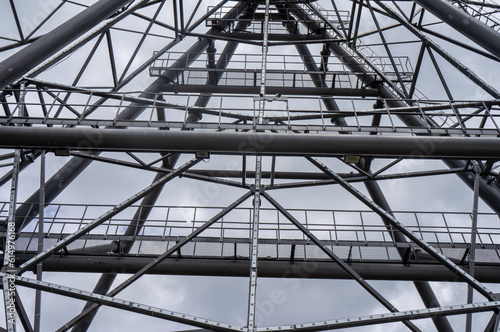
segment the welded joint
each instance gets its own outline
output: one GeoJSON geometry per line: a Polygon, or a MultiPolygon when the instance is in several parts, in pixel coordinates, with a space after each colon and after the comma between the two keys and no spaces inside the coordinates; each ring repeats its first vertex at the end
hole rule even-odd
{"type": "Polygon", "coordinates": [[[264,185],[260,185],[258,190],[255,184],[251,184],[249,186],[248,185],[250,193],[251,191],[254,196],[256,192],[263,193],[266,191],[266,186],[264,185]]]}

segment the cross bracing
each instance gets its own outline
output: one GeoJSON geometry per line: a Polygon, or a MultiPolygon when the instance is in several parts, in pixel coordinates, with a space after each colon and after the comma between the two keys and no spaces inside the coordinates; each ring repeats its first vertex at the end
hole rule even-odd
{"type": "Polygon", "coordinates": [[[94,330],[113,321],[115,329],[128,312],[141,317],[142,328],[169,330],[193,329],[235,331],[303,330],[314,331],[356,327],[370,331],[377,325],[399,330],[498,331],[497,279],[499,258],[497,220],[500,209],[498,161],[498,58],[498,6],[495,2],[424,0],[408,2],[362,1],[257,1],[187,2],[180,0],[51,1],[35,3],[31,8],[18,1],[5,2],[5,28],[0,35],[1,132],[0,136],[3,200],[4,271],[2,275],[6,330],[94,330]],[[226,291],[235,292],[225,275],[247,280],[245,296],[227,298],[234,306],[212,305],[219,313],[177,311],[173,302],[155,304],[140,287],[164,292],[164,280],[179,280],[195,290],[189,278],[165,279],[175,274],[204,276],[199,279],[216,287],[210,276],[221,276],[226,291]],[[268,282],[279,279],[301,284],[300,292],[318,289],[321,279],[340,280],[321,291],[335,290],[333,311],[321,313],[329,300],[315,297],[298,315],[265,287],[268,282]],[[44,318],[47,308],[72,302],[78,299],[80,306],[57,322],[44,318]],[[96,287],[64,286],[57,275],[76,283],[85,271],[97,279],[96,287]],[[391,280],[392,287],[405,287],[404,301],[373,280],[391,280]],[[453,281],[453,300],[429,281],[453,281]],[[9,320],[9,309],[15,301],[15,321],[9,320]],[[36,290],[34,305],[28,299],[29,289],[36,290]],[[265,311],[271,299],[274,312],[265,311]],[[56,299],[45,292],[64,295],[56,299]],[[141,297],[137,302],[122,296],[141,297]],[[16,238],[14,252],[9,238],[16,238]],[[359,299],[351,306],[348,297],[359,299]]]}

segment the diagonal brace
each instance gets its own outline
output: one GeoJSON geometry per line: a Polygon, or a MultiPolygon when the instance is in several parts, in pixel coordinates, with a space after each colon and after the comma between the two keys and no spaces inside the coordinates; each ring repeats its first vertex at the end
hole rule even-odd
{"type": "MultiPolygon", "coordinates": [[[[150,270],[177,251],[186,244],[223,217],[242,203],[248,198],[253,195],[253,191],[249,191],[217,214],[193,232],[177,243],[167,251],[150,262],[133,275],[109,292],[106,296],[113,297],[119,293],[150,270]]],[[[88,314],[100,306],[102,304],[94,303],[62,327],[57,330],[59,332],[66,331],[81,320],[85,318],[88,314]]]]}
{"type": "Polygon", "coordinates": [[[32,332],[34,331],[27,314],[23,304],[20,298],[19,294],[16,289],[15,294],[15,307],[22,325],[25,331],[28,332],[32,332]]]}
{"type": "Polygon", "coordinates": [[[395,313],[373,314],[368,316],[354,317],[318,322],[299,324],[288,326],[282,326],[259,328],[256,332],[278,331],[283,332],[301,332],[328,331],[347,328],[397,322],[409,319],[414,320],[419,319],[462,314],[476,312],[495,311],[500,303],[499,301],[493,301],[491,302],[482,302],[478,303],[447,306],[432,308],[426,308],[395,313]]]}
{"type": "Polygon", "coordinates": [[[376,204],[337,174],[331,170],[324,164],[309,156],[305,156],[309,161],[329,176],[344,188],[375,212],[388,221],[391,225],[397,229],[412,241],[419,245],[426,252],[470,285],[489,300],[494,300],[494,294],[486,287],[455,264],[443,254],[419,237],[389,213],[376,204]]]}
{"type": "Polygon", "coordinates": [[[178,176],[188,169],[201,161],[202,159],[196,158],[189,161],[174,171],[166,175],[160,179],[106,212],[102,215],[77,231],[65,238],[46,250],[40,253],[21,265],[17,272],[19,275],[59,250],[65,247],[82,236],[127,208],[145,196],[152,191],[158,186],[162,185],[178,176]]]}
{"type": "MultiPolygon", "coordinates": [[[[326,245],[313,234],[283,207],[266,192],[263,192],[262,195],[279,211],[299,229],[328,256],[333,260],[375,298],[385,307],[392,312],[399,312],[395,307],[376,290],[353,269],[341,259],[326,245]]],[[[411,322],[407,321],[402,321],[411,331],[422,331],[411,322]]]]}

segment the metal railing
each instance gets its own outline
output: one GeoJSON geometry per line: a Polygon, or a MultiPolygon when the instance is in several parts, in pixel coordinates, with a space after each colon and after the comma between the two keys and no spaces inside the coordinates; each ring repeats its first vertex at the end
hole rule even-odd
{"type": "MultiPolygon", "coordinates": [[[[191,233],[223,208],[194,206],[155,206],[150,217],[139,232],[132,236],[125,237],[124,232],[130,223],[133,213],[140,206],[132,206],[95,229],[67,248],[71,252],[82,252],[98,245],[120,240],[125,241],[137,240],[130,254],[158,254],[175,244],[177,240],[191,233]]],[[[357,211],[353,210],[289,209],[292,214],[320,239],[331,246],[340,256],[350,254],[352,259],[371,259],[384,260],[399,259],[396,248],[410,245],[395,243],[390,233],[394,230],[387,229],[375,212],[367,210],[357,211]]],[[[395,211],[394,216],[412,230],[418,236],[440,248],[452,257],[463,255],[469,246],[472,212],[395,211]]],[[[243,258],[248,252],[250,230],[251,208],[241,207],[231,212],[203,233],[198,240],[183,249],[183,255],[200,256],[233,256],[234,245],[243,258]]],[[[277,258],[290,253],[291,244],[299,245],[298,250],[303,250],[303,258],[323,257],[319,249],[309,245],[308,238],[275,210],[270,208],[261,208],[260,240],[263,244],[261,255],[277,258]]],[[[45,245],[53,244],[61,238],[79,229],[113,206],[109,205],[61,204],[51,204],[45,208],[45,245]]],[[[500,228],[499,217],[493,213],[478,213],[477,249],[485,250],[478,258],[483,261],[500,263],[500,228]]],[[[22,232],[15,246],[21,252],[31,252],[37,249],[37,226],[35,222],[22,232]]],[[[3,202],[0,207],[0,218],[5,218],[8,212],[8,202],[3,202]]]]}
{"type": "MultiPolygon", "coordinates": [[[[378,98],[368,97],[333,97],[341,110],[326,110],[322,102],[329,97],[319,96],[283,96],[268,103],[264,123],[258,124],[255,118],[255,99],[254,95],[230,94],[214,94],[206,108],[195,107],[197,95],[178,93],[169,94],[163,93],[152,95],[148,98],[139,98],[137,93],[104,94],[109,98],[94,110],[94,104],[99,98],[97,90],[82,90],[71,94],[71,107],[63,101],[68,92],[63,89],[46,89],[40,90],[32,86],[27,86],[23,101],[18,101],[11,95],[2,101],[4,113],[0,118],[0,125],[50,126],[55,127],[74,126],[147,128],[196,129],[237,131],[258,128],[259,130],[284,132],[299,131],[308,133],[329,132],[333,134],[343,131],[365,133],[414,135],[423,134],[496,136],[500,134],[499,120],[500,110],[498,101],[407,100],[408,107],[396,108],[385,107],[378,109],[372,108],[378,98]],[[399,115],[415,115],[435,123],[424,127],[408,127],[398,119],[399,115]],[[136,107],[144,109],[141,116],[134,120],[121,120],[118,116],[123,109],[136,107]],[[186,123],[187,115],[191,112],[198,112],[204,115],[204,121],[196,123],[186,123]],[[337,117],[346,118],[347,126],[335,126],[330,120],[337,117]],[[159,120],[157,113],[159,108],[169,110],[165,120],[159,120]],[[381,115],[380,126],[373,127],[371,122],[373,115],[381,115]],[[20,104],[28,111],[27,115],[19,116],[20,104]]],[[[300,80],[301,75],[295,75],[295,87],[308,86],[300,80]]],[[[256,83],[254,79],[242,78],[252,84],[256,83]]],[[[273,71],[267,81],[273,81],[273,71]]],[[[381,99],[385,105],[390,104],[388,100],[381,99]]],[[[275,73],[281,81],[283,77],[275,73]]],[[[287,84],[294,81],[284,80],[287,84]]]]}
{"type": "MultiPolygon", "coordinates": [[[[309,20],[303,20],[297,19],[292,15],[288,9],[284,9],[284,14],[274,18],[272,23],[271,21],[269,33],[286,33],[286,29],[284,28],[283,24],[289,23],[298,24],[298,23],[306,25],[313,24],[323,24],[323,20],[319,19],[309,20]]],[[[350,18],[349,11],[343,10],[339,10],[339,16],[334,11],[320,8],[322,15],[328,19],[331,23],[340,27],[339,17],[343,24],[348,26],[350,18]]],[[[250,17],[240,17],[237,21],[247,21],[252,22],[247,31],[259,33],[262,31],[262,26],[264,19],[261,11],[257,11],[250,17]]],[[[223,6],[216,11],[206,19],[206,26],[210,27],[220,23],[221,21],[225,20],[224,17],[234,7],[230,6],[223,6]]],[[[214,6],[209,6],[206,11],[208,12],[212,10],[214,6]]],[[[304,7],[304,4],[298,4],[299,6],[304,7]]],[[[233,24],[233,19],[229,21],[233,24]]],[[[234,24],[230,29],[234,28],[234,24]]]]}
{"type": "MultiPolygon", "coordinates": [[[[176,52],[171,52],[156,60],[150,67],[150,75],[154,77],[160,76],[166,69],[178,71],[178,84],[205,84],[210,71],[224,75],[219,85],[230,84],[237,85],[258,84],[259,77],[254,76],[259,73],[261,65],[261,54],[235,54],[229,59],[223,59],[221,54],[215,54],[216,60],[230,61],[227,70],[218,70],[210,68],[206,53],[198,54],[195,61],[189,67],[179,68],[171,67],[184,53],[176,52]],[[189,75],[196,75],[191,79],[197,82],[190,81],[189,75]]],[[[268,72],[276,74],[271,84],[279,86],[290,86],[294,80],[311,81],[309,75],[313,74],[329,76],[326,80],[328,86],[334,86],[337,82],[337,87],[344,86],[346,82],[350,82],[349,87],[362,86],[359,81],[364,75],[375,74],[372,68],[367,67],[367,73],[360,73],[352,72],[345,64],[354,60],[363,61],[354,54],[346,60],[341,57],[329,57],[327,66],[317,71],[311,71],[307,69],[307,65],[299,55],[268,54],[268,72]],[[279,74],[283,78],[277,78],[279,74]],[[291,76],[301,76],[295,78],[291,76]]],[[[393,60],[400,75],[405,82],[410,82],[413,76],[413,69],[407,56],[394,56],[393,60]]],[[[385,73],[387,77],[397,81],[396,74],[387,57],[379,56],[372,53],[369,57],[377,68],[385,73]]],[[[312,61],[316,64],[321,63],[321,56],[312,56],[312,61]]]]}

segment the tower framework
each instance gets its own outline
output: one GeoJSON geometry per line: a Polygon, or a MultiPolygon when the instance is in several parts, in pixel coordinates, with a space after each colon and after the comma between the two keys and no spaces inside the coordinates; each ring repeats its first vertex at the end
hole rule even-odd
{"type": "Polygon", "coordinates": [[[275,0],[250,1],[114,0],[84,0],[21,1],[10,0],[0,4],[5,27],[0,34],[0,138],[1,158],[0,236],[2,243],[3,331],[86,331],[147,329],[153,331],[345,331],[499,331],[500,290],[500,172],[500,110],[497,73],[500,68],[500,5],[493,1],[275,0]]]}

